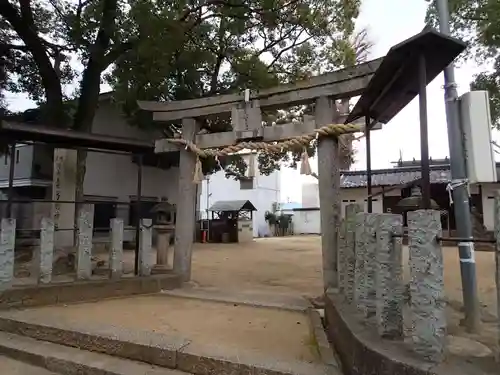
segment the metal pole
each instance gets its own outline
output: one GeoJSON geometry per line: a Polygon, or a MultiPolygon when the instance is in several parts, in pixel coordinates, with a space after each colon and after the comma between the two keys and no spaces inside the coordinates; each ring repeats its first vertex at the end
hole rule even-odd
{"type": "MultiPolygon", "coordinates": [[[[457,236],[465,238],[472,238],[472,230],[466,170],[462,134],[460,126],[460,117],[453,63],[444,70],[445,90],[445,97],[449,147],[450,151],[451,183],[454,205],[454,210],[457,232],[457,236]]],[[[458,246],[459,250],[463,297],[465,312],[465,324],[467,331],[474,332],[479,329],[480,319],[479,304],[477,290],[476,271],[474,253],[474,244],[470,242],[460,242],[458,246]]],[[[448,0],[435,0],[439,16],[440,31],[446,35],[450,35],[448,0]]]]}
{"type": "Polygon", "coordinates": [[[14,198],[14,190],[13,183],[15,172],[15,157],[16,147],[15,143],[12,143],[9,147],[9,157],[10,161],[9,168],[8,193],[7,214],[7,218],[12,218],[12,202],[14,198]]]}
{"type": "Polygon", "coordinates": [[[139,259],[140,237],[140,231],[141,211],[142,189],[142,172],[143,156],[138,154],[138,165],[137,184],[137,188],[136,207],[135,205],[137,220],[135,230],[135,240],[136,246],[135,253],[135,262],[134,264],[135,274],[138,275],[139,269],[139,259]]]}
{"type": "Polygon", "coordinates": [[[370,117],[365,115],[365,129],[366,151],[366,157],[367,179],[367,195],[368,193],[367,202],[367,212],[372,214],[372,182],[371,159],[371,147],[370,124],[370,117]]]}
{"type": "Polygon", "coordinates": [[[207,190],[206,188],[207,194],[206,202],[207,226],[207,232],[206,241],[209,242],[210,230],[209,207],[210,208],[209,204],[210,198],[210,176],[207,176],[207,190]]]}
{"type": "Polygon", "coordinates": [[[422,201],[422,209],[430,209],[430,203],[431,199],[430,192],[430,167],[428,143],[428,129],[427,106],[427,94],[426,90],[427,82],[426,62],[424,54],[420,54],[418,65],[419,79],[419,104],[420,126],[420,136],[421,158],[421,179],[422,201]]]}

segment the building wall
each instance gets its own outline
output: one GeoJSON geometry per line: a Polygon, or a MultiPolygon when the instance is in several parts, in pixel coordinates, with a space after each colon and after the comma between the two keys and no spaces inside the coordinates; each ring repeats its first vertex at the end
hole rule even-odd
{"type": "MultiPolygon", "coordinates": [[[[224,171],[220,171],[209,176],[209,180],[204,180],[201,186],[200,208],[202,217],[207,218],[206,210],[212,206],[217,201],[244,200],[248,200],[256,207],[257,211],[253,213],[253,233],[254,237],[268,233],[267,226],[265,219],[265,212],[272,210],[273,204],[279,202],[280,198],[280,189],[281,185],[280,176],[280,171],[276,171],[268,176],[259,174],[257,162],[254,163],[254,182],[253,189],[241,189],[240,182],[230,178],[226,178],[224,171]]],[[[249,166],[249,155],[242,156],[249,166]]]]}
{"type": "MultiPolygon", "coordinates": [[[[356,203],[364,205],[365,212],[367,209],[367,189],[363,187],[364,188],[341,188],[341,207],[342,217],[344,217],[345,211],[345,207],[349,204],[356,203]]],[[[302,185],[302,208],[315,208],[320,207],[319,198],[318,183],[308,183],[302,185]]],[[[383,213],[383,201],[381,196],[373,198],[373,213],[383,213]]],[[[374,188],[372,193],[377,193],[381,190],[378,188],[374,188]]],[[[395,192],[391,192],[391,194],[400,194],[400,189],[395,192]]]]}
{"type": "MultiPolygon", "coordinates": [[[[31,145],[21,144],[17,144],[16,147],[14,161],[15,164],[14,169],[14,179],[25,179],[27,180],[32,178],[32,174],[33,170],[32,165],[33,164],[34,148],[35,146],[31,145]]],[[[1,155],[0,168],[0,178],[3,182],[8,183],[9,172],[10,168],[10,158],[8,154],[1,155]]]]}
{"type": "MultiPolygon", "coordinates": [[[[84,183],[84,194],[96,199],[100,197],[107,200],[128,201],[134,200],[137,194],[138,170],[137,164],[133,163],[131,155],[118,155],[89,152],[87,158],[87,167],[84,183]]],[[[93,133],[122,137],[141,139],[145,140],[154,138],[161,135],[156,135],[150,131],[146,132],[136,127],[130,126],[120,110],[108,101],[102,101],[99,105],[92,128],[93,133]]],[[[166,198],[171,203],[177,203],[178,185],[178,168],[171,168],[167,170],[147,166],[143,166],[142,177],[142,196],[146,199],[155,199],[166,198]]],[[[128,218],[128,209],[124,207],[118,207],[119,217],[128,218]]]]}
{"type": "MultiPolygon", "coordinates": [[[[342,188],[341,191],[341,203],[342,217],[346,216],[345,215],[345,208],[347,205],[356,203],[363,206],[366,213],[367,209],[367,188],[342,188]]],[[[382,196],[377,196],[372,199],[372,213],[383,213],[383,201],[382,196]]],[[[373,194],[377,193],[379,190],[377,189],[373,189],[373,194]]],[[[400,190],[398,190],[398,191],[400,195],[400,190]]]]}
{"type": "Polygon", "coordinates": [[[305,210],[294,210],[293,215],[293,222],[294,234],[321,234],[321,230],[320,209],[307,209],[305,210]]]}
{"type": "Polygon", "coordinates": [[[496,192],[500,189],[500,184],[489,183],[487,184],[481,184],[482,192],[483,221],[485,226],[487,230],[494,231],[494,200],[496,192]]]}
{"type": "Polygon", "coordinates": [[[319,207],[319,190],[318,183],[303,183],[302,186],[302,207],[305,208],[312,208],[319,207]]]}

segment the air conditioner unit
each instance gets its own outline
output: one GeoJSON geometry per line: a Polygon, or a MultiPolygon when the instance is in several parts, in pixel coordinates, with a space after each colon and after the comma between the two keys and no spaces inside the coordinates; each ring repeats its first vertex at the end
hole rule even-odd
{"type": "Polygon", "coordinates": [[[476,183],[497,182],[497,174],[492,142],[491,127],[492,129],[488,91],[472,91],[463,95],[460,99],[461,125],[464,139],[464,144],[466,160],[467,175],[470,183],[476,183]]]}

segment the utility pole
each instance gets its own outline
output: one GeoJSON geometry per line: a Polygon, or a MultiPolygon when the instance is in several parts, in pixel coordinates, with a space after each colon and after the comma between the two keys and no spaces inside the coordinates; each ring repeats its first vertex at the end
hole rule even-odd
{"type": "MultiPolygon", "coordinates": [[[[472,238],[472,228],[469,199],[468,185],[463,140],[460,122],[460,114],[458,96],[455,79],[453,62],[444,70],[445,92],[445,98],[451,173],[451,182],[448,186],[452,193],[457,235],[461,238],[472,238]]],[[[468,332],[474,332],[479,329],[480,319],[479,304],[477,290],[476,272],[473,242],[460,242],[458,243],[465,315],[465,325],[468,332]]],[[[450,26],[448,0],[435,0],[439,18],[440,32],[446,35],[450,35],[450,26]]]]}

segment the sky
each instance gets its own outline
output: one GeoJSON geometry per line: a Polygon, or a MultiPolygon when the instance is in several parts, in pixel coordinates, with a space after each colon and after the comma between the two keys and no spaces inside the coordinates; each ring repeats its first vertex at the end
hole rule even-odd
{"type": "MultiPolygon", "coordinates": [[[[368,35],[374,44],[371,52],[370,59],[381,57],[394,45],[421,31],[425,25],[424,20],[428,2],[424,0],[363,0],[360,15],[357,22],[357,28],[367,27],[368,35]]],[[[400,151],[404,160],[419,159],[420,155],[418,98],[416,98],[382,129],[372,133],[372,169],[378,169],[391,167],[391,162],[399,159],[400,151]]],[[[428,99],[429,151],[432,158],[443,158],[449,155],[447,136],[443,84],[443,77],[441,73],[427,88],[428,99]]],[[[301,185],[296,182],[311,183],[318,181],[312,177],[300,175],[298,170],[286,168],[281,171],[281,198],[283,202],[290,201],[301,202],[301,185]]],[[[469,90],[469,85],[474,75],[482,71],[485,67],[478,67],[473,62],[457,66],[456,73],[459,95],[469,90]]],[[[8,93],[7,98],[13,109],[22,110],[31,108],[35,105],[23,95],[8,93]]],[[[356,151],[355,162],[351,169],[362,170],[366,167],[365,159],[366,157],[364,139],[353,144],[356,151]]],[[[317,172],[317,159],[310,159],[312,169],[317,172]]],[[[109,86],[101,84],[101,91],[110,91],[109,86]]],[[[493,138],[498,142],[500,138],[498,134],[493,134],[493,138]]]]}
{"type": "MultiPolygon", "coordinates": [[[[363,0],[360,14],[357,24],[358,28],[367,27],[369,38],[375,43],[369,59],[373,59],[384,56],[392,46],[404,40],[421,31],[425,25],[425,14],[428,3],[423,0],[363,0]]],[[[391,121],[380,130],[373,132],[371,137],[372,153],[372,169],[379,169],[392,167],[391,162],[399,160],[400,149],[404,160],[420,159],[419,110],[417,97],[391,121]]],[[[443,86],[444,80],[442,73],[427,87],[428,103],[429,151],[431,157],[435,159],[449,156],[443,86]]],[[[304,183],[318,182],[315,178],[308,176],[301,176],[297,170],[286,169],[281,172],[282,176],[281,196],[283,202],[290,201],[301,202],[301,185],[295,182],[299,179],[304,183]]],[[[469,86],[474,74],[481,72],[481,68],[472,63],[457,65],[456,78],[459,94],[469,91],[469,86]]],[[[367,167],[364,138],[353,145],[356,151],[355,162],[351,169],[356,170],[363,170],[367,167]]],[[[317,171],[317,161],[310,158],[312,170],[317,171]]],[[[493,139],[498,140],[498,134],[493,134],[493,139]]]]}

